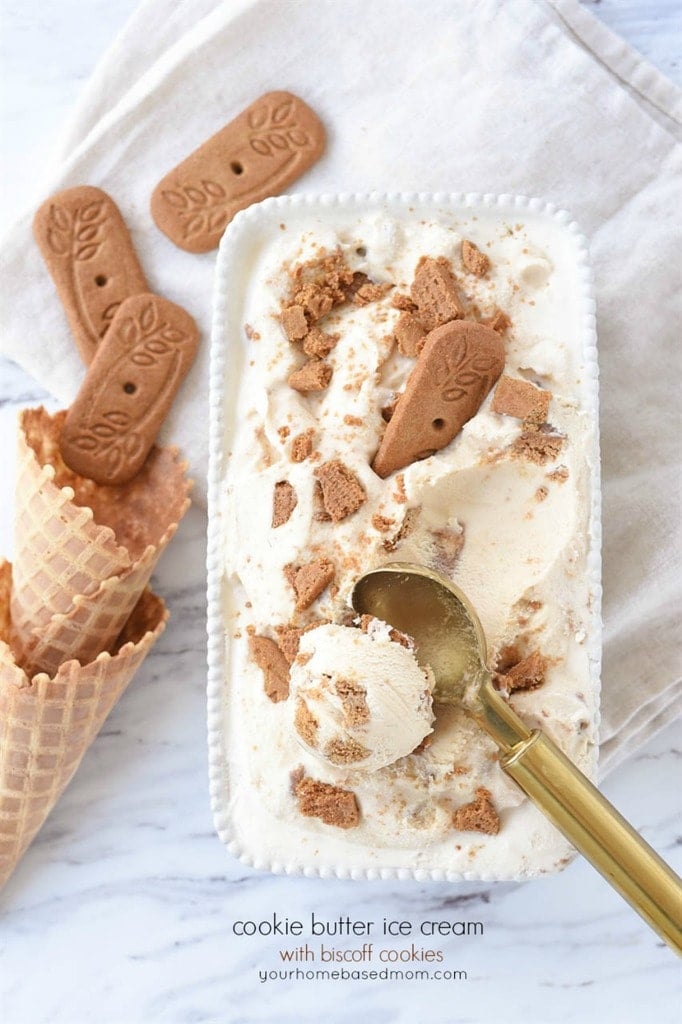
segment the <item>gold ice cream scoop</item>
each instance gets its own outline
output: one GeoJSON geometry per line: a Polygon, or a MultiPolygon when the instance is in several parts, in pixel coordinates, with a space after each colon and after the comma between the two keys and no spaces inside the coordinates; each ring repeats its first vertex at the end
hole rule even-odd
{"type": "Polygon", "coordinates": [[[415,638],[419,662],[432,668],[436,682],[434,702],[460,706],[495,740],[501,750],[500,765],[545,815],[674,950],[682,955],[682,881],[562,752],[541,730],[528,728],[492,684],[492,677],[486,666],[486,641],[477,613],[462,591],[443,576],[422,566],[409,563],[391,563],[365,573],[356,583],[351,598],[356,612],[375,616],[415,638]]]}

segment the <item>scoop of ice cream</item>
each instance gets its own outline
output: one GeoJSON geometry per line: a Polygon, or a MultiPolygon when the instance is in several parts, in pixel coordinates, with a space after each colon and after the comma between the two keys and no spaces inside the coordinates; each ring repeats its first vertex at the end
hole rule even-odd
{"type": "Polygon", "coordinates": [[[301,636],[298,656],[291,669],[290,696],[296,736],[307,750],[334,766],[369,771],[380,769],[411,753],[433,728],[432,696],[433,677],[430,671],[419,666],[412,650],[390,637],[391,628],[375,619],[368,631],[334,624],[323,625],[301,636]]]}

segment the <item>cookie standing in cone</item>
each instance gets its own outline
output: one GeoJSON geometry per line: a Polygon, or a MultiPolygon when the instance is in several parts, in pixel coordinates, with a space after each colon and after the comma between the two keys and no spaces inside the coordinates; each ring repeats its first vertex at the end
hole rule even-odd
{"type": "Polygon", "coordinates": [[[60,437],[60,451],[65,462],[74,471],[99,483],[109,485],[127,483],[138,474],[156,438],[158,431],[170,408],[176,393],[195,357],[199,339],[199,331],[194,321],[184,309],[165,299],[150,293],[144,293],[123,301],[114,317],[106,337],[102,340],[77,397],[68,412],[60,437]]]}
{"type": "Polygon", "coordinates": [[[66,412],[50,415],[43,408],[23,411],[20,417],[15,545],[16,556],[11,603],[13,644],[19,660],[29,673],[55,671],[63,661],[73,657],[86,662],[110,645],[119,634],[148,581],[154,567],[189,506],[190,482],[185,475],[186,467],[175,449],[155,448],[133,482],[108,488],[72,472],[61,459],[58,440],[66,412]]]}
{"type": "Polygon", "coordinates": [[[90,663],[83,665],[74,660],[64,662],[53,676],[41,672],[32,679],[17,664],[9,642],[11,567],[4,560],[0,564],[0,888],[4,885],[71,779],[106,718],[165,626],[168,614],[163,601],[148,590],[144,590],[124,628],[116,640],[90,663]]]}
{"type": "Polygon", "coordinates": [[[468,420],[474,416],[504,369],[505,359],[504,345],[498,334],[489,327],[468,321],[454,320],[432,331],[428,336],[408,381],[404,395],[400,398],[386,429],[372,466],[377,475],[383,478],[419,459],[426,458],[450,443],[468,420]]]}

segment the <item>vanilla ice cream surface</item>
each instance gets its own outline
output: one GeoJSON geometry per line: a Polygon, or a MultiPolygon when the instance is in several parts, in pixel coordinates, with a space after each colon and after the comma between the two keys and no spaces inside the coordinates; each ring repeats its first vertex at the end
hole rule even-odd
{"type": "Polygon", "coordinates": [[[390,872],[490,878],[526,877],[554,870],[570,860],[570,847],[499,768],[496,746],[462,711],[433,704],[431,675],[418,666],[412,650],[375,621],[363,632],[348,603],[353,583],[364,570],[395,560],[418,562],[443,572],[463,589],[477,609],[487,638],[489,662],[514,707],[530,727],[541,726],[584,771],[594,777],[598,696],[598,584],[594,546],[594,489],[597,478],[596,389],[584,342],[584,289],[578,240],[559,219],[541,210],[363,203],[270,205],[235,224],[223,244],[235,248],[234,278],[224,283],[229,374],[223,383],[224,452],[218,500],[224,569],[222,602],[225,639],[224,753],[233,849],[258,866],[363,875],[390,872]],[[465,318],[489,323],[499,309],[504,312],[505,377],[538,388],[549,403],[542,423],[495,410],[495,387],[449,445],[381,480],[371,467],[393,405],[420,356],[402,355],[394,334],[404,312],[420,318],[409,295],[422,256],[451,267],[465,318]],[[283,317],[301,280],[295,269],[335,253],[355,275],[354,284],[369,282],[368,299],[341,301],[311,324],[335,339],[324,359],[332,378],[319,390],[297,390],[289,382],[308,358],[283,317]],[[455,814],[484,790],[499,822],[497,832],[454,827],[455,814]],[[253,657],[250,636],[269,637],[281,678],[289,669],[289,695],[273,700],[263,679],[272,666],[253,657]],[[489,263],[480,276],[463,263],[463,240],[472,241],[489,263]],[[523,666],[530,655],[542,664],[541,679],[523,680],[523,666]],[[334,817],[335,793],[345,811],[334,817]]]}

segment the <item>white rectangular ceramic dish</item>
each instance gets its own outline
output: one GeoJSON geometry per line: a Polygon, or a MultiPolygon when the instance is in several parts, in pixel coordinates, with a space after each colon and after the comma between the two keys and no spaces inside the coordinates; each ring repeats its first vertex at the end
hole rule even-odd
{"type": "MultiPolygon", "coordinates": [[[[571,859],[571,847],[500,771],[492,743],[462,715],[438,712],[433,733],[417,750],[371,772],[353,763],[324,760],[294,729],[293,697],[275,701],[265,693],[263,673],[250,654],[249,635],[278,638],[277,627],[329,618],[357,636],[346,603],[352,579],[366,568],[392,560],[428,561],[451,575],[478,608],[498,672],[534,651],[541,652],[546,679],[538,688],[519,689],[509,698],[528,725],[540,724],[591,779],[596,775],[600,650],[600,499],[595,311],[586,243],[568,214],[538,200],[510,196],[406,195],[275,197],[239,213],[223,236],[217,265],[211,362],[208,575],[208,720],[211,800],[217,832],[232,854],[251,865],[275,872],[359,878],[520,879],[558,870],[571,859]],[[486,321],[500,308],[512,322],[505,332],[506,376],[552,393],[546,420],[526,446],[526,420],[491,409],[493,391],[449,446],[381,480],[369,466],[386,425],[381,413],[403,387],[415,360],[394,348],[392,334],[420,258],[424,255],[453,270],[469,320],[486,321]],[[318,325],[340,336],[325,361],[334,373],[322,391],[298,391],[286,382],[304,360],[300,341],[288,339],[281,316],[316,259],[336,252],[358,283],[391,284],[363,301],[348,298],[323,315],[318,325]],[[363,506],[331,518],[316,506],[314,468],[342,463],[363,506]],[[309,608],[294,610],[291,568],[328,555],[336,575],[309,608]],[[498,833],[452,827],[458,808],[474,805],[483,789],[496,811],[498,833]],[[338,792],[354,802],[352,827],[339,827],[314,801],[338,792]],[[472,241],[489,259],[490,269],[479,277],[463,260],[463,240],[472,241]],[[273,486],[285,482],[290,501],[278,529],[273,518],[273,486]],[[292,459],[292,438],[312,437],[308,458],[292,459]],[[304,803],[301,779],[311,780],[313,802],[304,803]]],[[[290,677],[315,654],[315,630],[306,634],[290,677]]]]}

